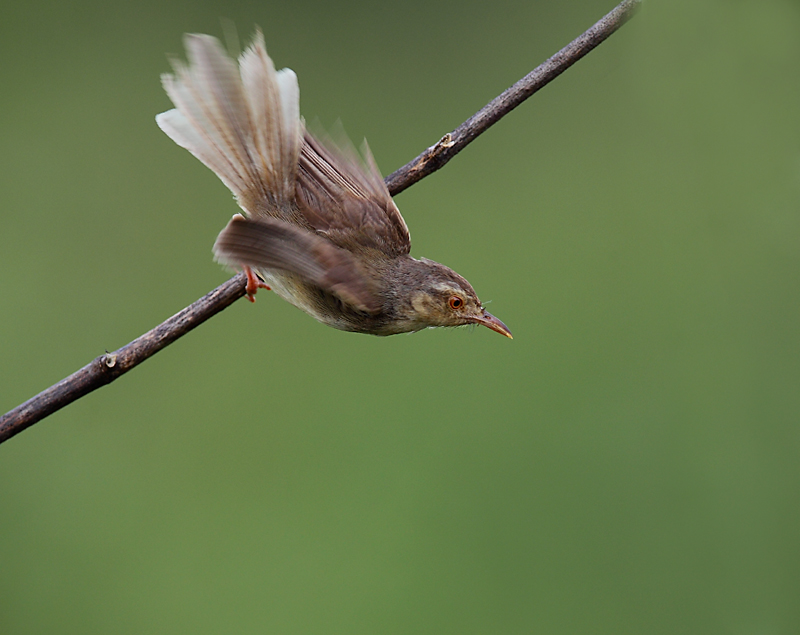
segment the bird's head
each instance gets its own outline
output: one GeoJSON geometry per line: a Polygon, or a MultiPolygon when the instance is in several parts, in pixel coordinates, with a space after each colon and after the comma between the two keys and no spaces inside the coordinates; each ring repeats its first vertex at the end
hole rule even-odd
{"type": "Polygon", "coordinates": [[[512,339],[512,334],[504,323],[486,311],[470,283],[456,272],[447,267],[436,262],[425,259],[414,260],[413,271],[408,271],[409,281],[407,288],[411,289],[404,307],[407,314],[405,318],[423,327],[452,327],[473,324],[480,324],[512,339]]]}

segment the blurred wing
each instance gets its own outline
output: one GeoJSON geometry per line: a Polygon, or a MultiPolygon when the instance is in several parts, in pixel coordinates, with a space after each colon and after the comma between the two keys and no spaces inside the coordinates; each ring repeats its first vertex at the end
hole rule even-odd
{"type": "Polygon", "coordinates": [[[323,233],[335,243],[349,249],[358,246],[376,248],[390,256],[409,254],[410,249],[410,236],[407,226],[389,193],[366,143],[363,148],[363,161],[348,141],[335,147],[332,143],[324,144],[306,132],[297,170],[296,201],[300,212],[313,228],[323,233]]]}
{"type": "Polygon", "coordinates": [[[219,235],[214,246],[214,252],[218,261],[233,266],[249,266],[257,270],[276,270],[292,273],[337,296],[348,304],[368,313],[377,313],[382,306],[371,290],[369,283],[352,255],[323,238],[283,221],[271,218],[247,219],[237,214],[219,235]]]}

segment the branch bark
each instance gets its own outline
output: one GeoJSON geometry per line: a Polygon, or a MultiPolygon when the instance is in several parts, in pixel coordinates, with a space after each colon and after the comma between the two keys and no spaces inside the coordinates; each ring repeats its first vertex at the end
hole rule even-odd
{"type": "MultiPolygon", "coordinates": [[[[96,389],[113,381],[244,296],[246,281],[244,274],[240,273],[150,331],[114,352],[102,355],[71,375],[0,417],[0,444],[44,418],[96,389]]],[[[641,4],[641,0],[625,0],[593,26],[492,101],[453,131],[445,135],[416,158],[387,177],[385,181],[391,194],[396,195],[426,176],[439,169],[480,134],[599,45],[630,19],[641,4]]]]}

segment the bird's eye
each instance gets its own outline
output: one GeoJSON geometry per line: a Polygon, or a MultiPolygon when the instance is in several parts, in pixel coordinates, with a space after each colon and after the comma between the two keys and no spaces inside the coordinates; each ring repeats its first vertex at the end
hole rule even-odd
{"type": "Polygon", "coordinates": [[[449,298],[449,304],[450,308],[454,310],[458,310],[462,308],[464,303],[463,299],[461,297],[454,295],[449,298]]]}

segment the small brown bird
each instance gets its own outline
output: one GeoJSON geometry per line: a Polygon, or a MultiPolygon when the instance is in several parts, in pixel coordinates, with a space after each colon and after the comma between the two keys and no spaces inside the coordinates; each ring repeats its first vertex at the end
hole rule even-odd
{"type": "Polygon", "coordinates": [[[190,33],[184,38],[189,63],[173,62],[174,74],[162,75],[163,86],[176,108],[157,115],[157,123],[164,132],[216,173],[234,194],[245,215],[236,214],[219,235],[214,246],[215,257],[221,263],[243,269],[248,275],[247,295],[252,301],[258,288],[268,288],[323,323],[341,330],[380,335],[417,331],[429,327],[481,324],[510,338],[509,328],[485,310],[468,280],[445,266],[426,259],[411,258],[409,230],[387,189],[366,143],[360,156],[349,144],[324,143],[307,132],[299,112],[299,90],[296,75],[290,69],[276,70],[265,49],[263,35],[259,31],[236,65],[215,37],[190,33]]]}

